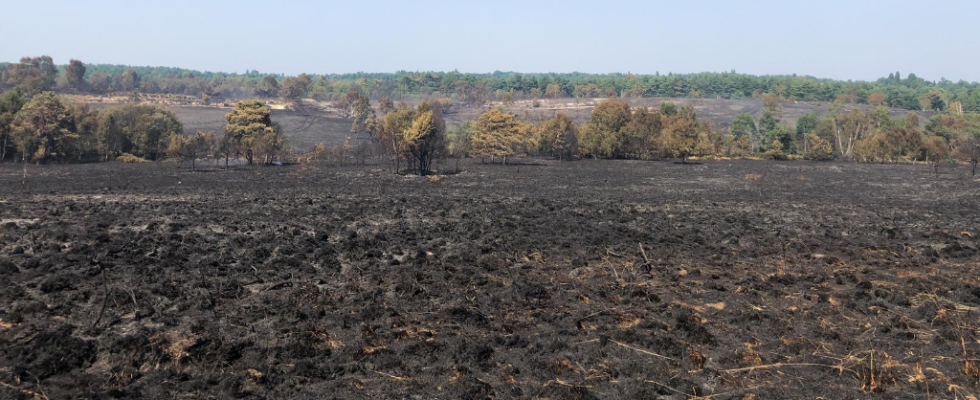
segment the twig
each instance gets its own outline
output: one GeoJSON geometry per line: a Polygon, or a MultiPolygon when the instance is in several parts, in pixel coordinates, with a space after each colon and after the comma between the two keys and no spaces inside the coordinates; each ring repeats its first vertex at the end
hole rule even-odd
{"type": "Polygon", "coordinates": [[[43,387],[41,386],[39,378],[35,376],[35,380],[38,391],[42,398],[46,400],[50,400],[50,398],[48,397],[44,391],[43,387]]]}
{"type": "Polygon", "coordinates": [[[95,328],[99,323],[103,317],[107,305],[108,297],[108,292],[107,281],[105,275],[105,271],[104,267],[100,262],[100,270],[104,286],[104,290],[103,303],[97,318],[90,327],[95,328]]]}
{"type": "Polygon", "coordinates": [[[675,393],[681,394],[687,396],[694,396],[685,392],[664,384],[657,381],[646,379],[643,380],[643,382],[648,383],[654,384],[667,389],[675,393]]]}
{"type": "Polygon", "coordinates": [[[671,357],[670,357],[651,352],[643,349],[638,348],[613,340],[609,340],[610,342],[615,344],[638,352],[644,354],[664,359],[674,361],[680,361],[676,359],[671,357]]]}
{"type": "Polygon", "coordinates": [[[13,390],[18,391],[25,395],[28,395],[34,398],[47,398],[47,396],[44,396],[40,393],[24,389],[18,387],[4,382],[0,382],[0,386],[6,387],[13,390]]]}
{"type": "Polygon", "coordinates": [[[705,400],[720,396],[728,395],[739,392],[743,392],[752,390],[757,389],[763,387],[763,385],[758,385],[760,386],[756,386],[745,388],[739,389],[727,392],[717,393],[709,395],[692,397],[686,400],[705,400]]]}
{"type": "Polygon", "coordinates": [[[638,243],[639,249],[643,257],[647,264],[652,266],[652,264],[649,259],[642,244],[643,243],[638,243]]]}
{"type": "Polygon", "coordinates": [[[403,377],[401,377],[389,374],[379,371],[373,371],[376,373],[383,376],[399,381],[411,380],[411,378],[403,377]]]}
{"type": "Polygon", "coordinates": [[[847,371],[857,376],[857,372],[839,365],[835,365],[812,363],[776,363],[772,364],[748,367],[721,370],[718,372],[722,372],[731,374],[763,369],[769,369],[787,367],[791,367],[810,366],[834,369],[842,372],[847,371]]]}

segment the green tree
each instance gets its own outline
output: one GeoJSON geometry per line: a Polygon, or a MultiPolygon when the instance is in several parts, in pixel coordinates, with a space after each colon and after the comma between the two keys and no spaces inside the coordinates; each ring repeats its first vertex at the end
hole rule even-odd
{"type": "Polygon", "coordinates": [[[830,142],[811,131],[806,138],[806,149],[803,154],[803,157],[808,160],[817,161],[827,161],[833,159],[833,148],[830,142]]]}
{"type": "Polygon", "coordinates": [[[255,89],[256,94],[267,98],[274,97],[278,96],[280,89],[279,84],[277,80],[274,76],[270,75],[265,75],[255,89]]]}
{"type": "Polygon", "coordinates": [[[254,151],[258,141],[264,138],[266,134],[278,134],[273,126],[270,109],[259,100],[245,100],[237,103],[234,109],[225,116],[226,121],[225,132],[229,134],[246,158],[249,165],[254,163],[254,151]]]}
{"type": "Polygon", "coordinates": [[[679,112],[678,114],[666,117],[663,130],[662,137],[663,147],[668,155],[674,158],[680,158],[686,165],[688,158],[694,156],[698,156],[706,154],[708,146],[707,143],[707,136],[700,131],[696,118],[692,113],[679,112]]]}
{"type": "Polygon", "coordinates": [[[119,76],[118,83],[118,89],[124,91],[137,91],[140,87],[140,77],[133,68],[129,68],[119,76]]]}
{"type": "Polygon", "coordinates": [[[71,59],[69,65],[65,69],[66,80],[69,86],[70,87],[77,90],[81,90],[85,88],[85,82],[84,78],[86,70],[85,66],[80,60],[71,59]]]}
{"type": "Polygon", "coordinates": [[[467,121],[459,125],[455,126],[448,130],[447,135],[447,144],[446,148],[448,156],[456,160],[455,171],[459,173],[459,161],[469,155],[472,150],[473,125],[471,121],[467,121]]]}
{"type": "Polygon", "coordinates": [[[580,143],[584,145],[582,148],[594,157],[623,157],[621,136],[619,131],[631,120],[632,110],[626,101],[615,99],[609,99],[600,102],[593,108],[589,122],[582,132],[583,137],[580,143]]]}
{"type": "Polygon", "coordinates": [[[766,139],[770,145],[767,148],[767,155],[775,159],[786,159],[787,155],[791,154],[796,152],[795,135],[795,131],[785,124],[779,123],[770,131],[770,135],[766,139]]]}
{"type": "Polygon", "coordinates": [[[50,56],[42,56],[38,57],[25,57],[21,58],[19,63],[10,65],[4,72],[2,81],[8,85],[20,87],[25,95],[29,97],[51,89],[54,85],[57,74],[57,70],[50,56]]]}
{"type": "Polygon", "coordinates": [[[730,132],[734,137],[735,140],[740,140],[744,137],[748,139],[752,144],[752,150],[757,151],[757,144],[756,140],[758,136],[758,132],[754,118],[751,114],[745,113],[739,113],[734,118],[730,127],[730,132]]]}
{"type": "Polygon", "coordinates": [[[281,87],[281,94],[286,98],[295,101],[304,97],[312,84],[312,80],[309,75],[304,73],[296,77],[289,77],[284,80],[281,87]]]}
{"type": "Polygon", "coordinates": [[[854,148],[858,141],[863,139],[874,131],[874,126],[868,115],[861,111],[855,109],[848,113],[843,113],[838,110],[831,110],[830,118],[833,123],[831,124],[833,137],[835,140],[836,149],[842,158],[849,158],[854,148]]]}
{"type": "Polygon", "coordinates": [[[79,150],[77,154],[80,161],[86,155],[97,154],[98,146],[98,132],[101,110],[93,109],[86,103],[75,103],[72,108],[72,112],[78,137],[78,146],[79,150]]]}
{"type": "Polygon", "coordinates": [[[617,147],[621,157],[640,159],[656,155],[659,151],[658,145],[662,129],[662,125],[663,118],[659,113],[651,112],[645,107],[641,106],[634,108],[628,122],[619,130],[617,147]]]}
{"type": "Polygon", "coordinates": [[[78,136],[75,131],[75,122],[70,109],[58,96],[51,92],[43,92],[30,100],[16,115],[13,122],[13,133],[14,141],[23,161],[42,161],[53,156],[63,160],[75,154],[78,136]]]}
{"type": "Polygon", "coordinates": [[[92,92],[100,94],[104,94],[110,91],[111,86],[108,74],[100,73],[95,73],[91,75],[89,82],[89,87],[92,92]]]}
{"type": "Polygon", "coordinates": [[[12,140],[13,124],[16,113],[20,111],[26,103],[27,100],[15,89],[3,93],[0,97],[0,162],[4,161],[11,150],[12,140]]]}
{"type": "Polygon", "coordinates": [[[211,150],[215,137],[213,132],[209,131],[198,131],[194,136],[175,135],[171,136],[167,151],[170,156],[177,158],[186,158],[190,160],[192,165],[192,171],[196,169],[196,161],[199,156],[206,154],[211,150]]]}
{"type": "Polygon", "coordinates": [[[577,143],[576,128],[571,117],[564,113],[558,112],[553,119],[544,121],[539,125],[537,129],[539,148],[541,152],[559,160],[569,160],[577,151],[577,143]]]}
{"type": "Polygon", "coordinates": [[[768,149],[772,135],[779,121],[771,111],[764,111],[758,122],[758,126],[757,137],[753,138],[753,142],[758,144],[758,149],[763,150],[768,149]]]}
{"type": "Polygon", "coordinates": [[[154,159],[163,154],[169,145],[171,136],[183,134],[183,126],[174,114],[168,110],[150,105],[126,105],[104,109],[98,115],[99,121],[97,130],[98,148],[106,160],[122,153],[130,153],[144,157],[154,159]]]}
{"type": "Polygon", "coordinates": [[[286,150],[288,146],[287,138],[284,135],[280,134],[281,130],[274,122],[272,131],[263,132],[254,142],[254,156],[262,159],[264,165],[272,165],[286,150]]]}
{"type": "Polygon", "coordinates": [[[411,125],[415,117],[415,112],[403,103],[399,103],[394,110],[385,115],[384,122],[381,127],[375,135],[375,139],[378,144],[381,153],[387,156],[394,172],[400,172],[400,160],[408,157],[408,150],[405,145],[404,134],[411,125]]]}
{"type": "Polygon", "coordinates": [[[353,105],[353,109],[352,114],[353,120],[351,129],[351,133],[358,133],[363,131],[367,128],[366,124],[369,119],[375,117],[375,113],[372,107],[371,107],[369,99],[365,96],[359,96],[353,105]]]}
{"type": "Polygon", "coordinates": [[[920,102],[922,110],[929,110],[937,112],[940,112],[945,110],[947,106],[946,100],[944,94],[938,90],[930,90],[929,92],[920,97],[920,102]]]}
{"type": "Polygon", "coordinates": [[[820,115],[815,113],[808,113],[803,115],[797,120],[796,127],[796,139],[798,143],[803,143],[803,148],[802,150],[805,154],[808,150],[809,142],[807,139],[810,133],[816,130],[820,119],[820,115]]]}

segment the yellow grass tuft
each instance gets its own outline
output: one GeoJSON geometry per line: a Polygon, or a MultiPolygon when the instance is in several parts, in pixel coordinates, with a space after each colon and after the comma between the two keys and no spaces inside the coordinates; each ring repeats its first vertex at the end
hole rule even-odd
{"type": "Polygon", "coordinates": [[[127,163],[145,163],[149,162],[145,159],[128,153],[124,153],[115,159],[120,162],[127,163]]]}

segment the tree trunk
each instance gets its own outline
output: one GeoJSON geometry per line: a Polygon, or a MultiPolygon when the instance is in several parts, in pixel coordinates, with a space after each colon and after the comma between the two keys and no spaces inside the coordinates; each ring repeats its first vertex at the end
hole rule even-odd
{"type": "Polygon", "coordinates": [[[25,155],[23,156],[22,157],[22,166],[23,170],[22,179],[22,186],[26,186],[27,176],[27,169],[26,164],[27,166],[26,159],[26,155],[25,155]]]}

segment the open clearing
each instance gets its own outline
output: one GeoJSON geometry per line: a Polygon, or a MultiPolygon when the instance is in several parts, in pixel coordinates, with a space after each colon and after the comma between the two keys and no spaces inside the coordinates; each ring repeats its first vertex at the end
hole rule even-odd
{"type": "Polygon", "coordinates": [[[724,399],[849,398],[949,399],[977,395],[980,376],[980,183],[961,168],[934,175],[928,166],[792,162],[710,161],[695,166],[664,162],[586,161],[563,163],[535,160],[532,165],[486,165],[465,161],[462,173],[437,180],[393,175],[381,168],[305,165],[192,172],[167,164],[100,164],[32,167],[27,185],[22,187],[20,166],[4,165],[0,178],[0,398],[366,398],[475,399],[546,398],[724,399]]]}

